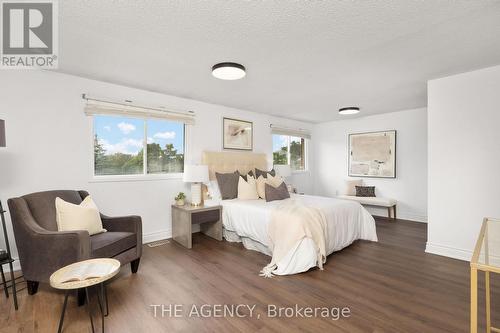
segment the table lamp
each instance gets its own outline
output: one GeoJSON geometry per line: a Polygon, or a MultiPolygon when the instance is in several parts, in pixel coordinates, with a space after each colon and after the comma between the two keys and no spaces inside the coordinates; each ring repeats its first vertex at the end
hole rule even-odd
{"type": "Polygon", "coordinates": [[[274,165],[274,168],[277,174],[283,178],[285,179],[286,178],[291,176],[291,170],[290,165],[274,165]]]}
{"type": "MultiPolygon", "coordinates": [[[[282,177],[286,184],[288,182],[287,179],[289,177],[292,175],[290,165],[274,165],[274,168],[277,174],[278,175],[282,177]]],[[[289,192],[292,192],[293,188],[294,187],[290,184],[287,184],[287,188],[289,192]]]]}
{"type": "Polygon", "coordinates": [[[191,202],[193,206],[198,206],[202,203],[201,183],[207,182],[209,181],[208,168],[206,165],[186,165],[184,168],[183,181],[192,183],[191,186],[191,202]]]}

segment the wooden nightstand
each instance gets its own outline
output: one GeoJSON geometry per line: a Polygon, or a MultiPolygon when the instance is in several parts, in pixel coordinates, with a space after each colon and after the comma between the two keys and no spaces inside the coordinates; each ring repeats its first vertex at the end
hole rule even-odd
{"type": "Polygon", "coordinates": [[[183,206],[172,205],[172,238],[180,244],[188,248],[192,248],[192,225],[199,224],[201,232],[210,237],[222,241],[222,206],[199,206],[197,207],[187,204],[183,206]]]}

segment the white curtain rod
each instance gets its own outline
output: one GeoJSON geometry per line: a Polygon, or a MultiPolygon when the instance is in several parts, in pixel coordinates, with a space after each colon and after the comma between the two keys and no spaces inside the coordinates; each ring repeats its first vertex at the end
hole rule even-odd
{"type": "Polygon", "coordinates": [[[134,107],[149,110],[160,112],[165,112],[177,114],[184,116],[194,116],[195,112],[190,110],[186,111],[183,111],[164,108],[146,106],[133,104],[132,100],[125,100],[122,102],[115,101],[98,98],[89,97],[87,93],[83,93],[81,98],[87,101],[91,101],[119,105],[123,106],[134,107]]]}
{"type": "Polygon", "coordinates": [[[273,124],[270,124],[271,132],[274,134],[283,135],[287,135],[300,137],[308,139],[311,139],[311,134],[309,130],[307,130],[299,128],[294,128],[278,126],[273,124]]]}
{"type": "Polygon", "coordinates": [[[270,124],[270,126],[271,128],[284,130],[297,131],[307,133],[309,133],[309,130],[301,128],[294,128],[281,126],[273,124],[270,124]]]}

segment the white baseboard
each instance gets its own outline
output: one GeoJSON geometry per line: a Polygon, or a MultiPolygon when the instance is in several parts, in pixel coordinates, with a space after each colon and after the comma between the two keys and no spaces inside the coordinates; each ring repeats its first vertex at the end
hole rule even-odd
{"type": "Polygon", "coordinates": [[[424,223],[428,223],[428,219],[427,216],[420,215],[406,212],[401,212],[400,214],[399,212],[397,217],[402,219],[407,220],[424,223]]]}
{"type": "Polygon", "coordinates": [[[166,230],[162,230],[146,234],[143,234],[143,244],[147,244],[156,241],[167,239],[172,237],[172,233],[170,229],[164,229],[166,230]]]}
{"type": "Polygon", "coordinates": [[[466,261],[470,261],[472,255],[472,251],[463,249],[455,248],[447,246],[442,245],[434,244],[427,242],[425,252],[428,253],[439,255],[452,258],[466,261]]]}
{"type": "MultiPolygon", "coordinates": [[[[428,218],[424,215],[420,215],[412,212],[397,210],[397,218],[399,219],[408,220],[416,222],[426,223],[428,222],[428,218]]],[[[371,207],[369,207],[365,206],[370,213],[370,214],[378,216],[387,217],[387,208],[371,207]]]]}
{"type": "MultiPolygon", "coordinates": [[[[143,244],[147,244],[156,241],[172,238],[172,231],[169,229],[164,229],[166,230],[162,230],[146,234],[143,234],[143,244]]],[[[200,231],[200,229],[199,225],[193,225],[192,228],[192,232],[195,233],[200,231]]]]}

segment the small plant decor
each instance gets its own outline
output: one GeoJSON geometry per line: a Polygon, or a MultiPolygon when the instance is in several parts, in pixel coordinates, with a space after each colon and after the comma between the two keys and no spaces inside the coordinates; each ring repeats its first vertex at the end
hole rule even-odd
{"type": "Polygon", "coordinates": [[[185,203],[185,199],[186,197],[184,193],[183,192],[179,192],[177,196],[175,197],[176,205],[181,206],[183,206],[185,203]]]}

